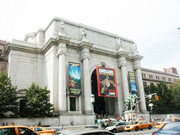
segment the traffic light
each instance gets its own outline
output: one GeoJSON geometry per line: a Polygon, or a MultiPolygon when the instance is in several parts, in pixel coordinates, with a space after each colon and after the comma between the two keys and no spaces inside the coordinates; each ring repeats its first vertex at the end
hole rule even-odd
{"type": "Polygon", "coordinates": [[[155,100],[158,101],[159,100],[159,96],[157,95],[155,95],[155,100]]]}

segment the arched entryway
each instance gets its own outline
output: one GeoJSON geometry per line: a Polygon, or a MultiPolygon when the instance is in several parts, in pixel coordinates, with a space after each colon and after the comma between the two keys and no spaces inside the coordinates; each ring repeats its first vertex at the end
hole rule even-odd
{"type": "Polygon", "coordinates": [[[102,97],[98,96],[98,92],[97,79],[96,69],[95,69],[92,74],[91,77],[91,82],[92,94],[96,95],[95,96],[94,112],[98,114],[104,114],[108,113],[109,114],[113,114],[115,111],[115,103],[114,98],[110,97],[102,97]]]}

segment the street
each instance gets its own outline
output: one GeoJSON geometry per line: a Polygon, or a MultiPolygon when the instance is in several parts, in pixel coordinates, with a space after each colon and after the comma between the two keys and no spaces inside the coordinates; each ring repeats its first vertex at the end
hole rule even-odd
{"type": "Polygon", "coordinates": [[[137,131],[123,132],[119,132],[114,134],[117,135],[152,135],[153,132],[159,130],[156,128],[152,128],[151,130],[145,129],[144,128],[141,132],[141,130],[137,131]]]}

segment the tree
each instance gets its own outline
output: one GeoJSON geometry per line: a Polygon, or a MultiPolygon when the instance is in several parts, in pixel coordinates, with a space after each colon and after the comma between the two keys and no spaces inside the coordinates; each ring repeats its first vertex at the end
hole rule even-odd
{"type": "MultiPolygon", "coordinates": [[[[153,112],[156,113],[169,113],[171,111],[172,113],[173,108],[172,101],[173,97],[172,95],[172,91],[170,90],[165,82],[161,82],[156,85],[158,86],[153,85],[153,84],[149,86],[145,89],[146,94],[158,93],[156,94],[159,96],[159,100],[157,102],[154,97],[151,99],[153,104],[153,112]]],[[[149,103],[149,102],[147,99],[147,107],[149,103]]],[[[149,111],[149,108],[148,109],[149,111]]]]}
{"type": "Polygon", "coordinates": [[[54,111],[53,105],[50,102],[49,92],[46,87],[44,88],[39,87],[39,86],[34,83],[32,83],[32,84],[26,91],[25,97],[24,98],[25,106],[24,111],[29,112],[24,114],[27,114],[22,117],[30,117],[28,118],[37,117],[45,117],[52,116],[52,115],[54,111]]]}
{"type": "Polygon", "coordinates": [[[177,80],[175,83],[170,85],[170,89],[172,90],[172,95],[173,97],[172,102],[175,109],[177,113],[180,113],[180,80],[177,80]]]}
{"type": "Polygon", "coordinates": [[[11,80],[8,76],[6,72],[0,72],[0,117],[3,118],[1,117],[6,117],[5,113],[9,112],[12,116],[12,117],[16,117],[18,112],[18,107],[17,98],[16,87],[13,86],[11,82],[11,80]]]}

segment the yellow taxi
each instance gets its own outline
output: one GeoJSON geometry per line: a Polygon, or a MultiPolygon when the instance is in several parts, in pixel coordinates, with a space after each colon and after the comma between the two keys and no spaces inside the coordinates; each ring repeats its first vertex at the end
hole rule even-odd
{"type": "Polygon", "coordinates": [[[136,121],[132,123],[134,124],[126,126],[125,126],[124,130],[126,131],[130,131],[133,130],[138,131],[140,129],[141,130],[145,129],[149,129],[149,130],[154,127],[154,124],[149,122],[145,120],[141,120],[143,121],[136,121]]]}
{"type": "Polygon", "coordinates": [[[39,127],[33,126],[29,128],[36,132],[41,133],[47,133],[51,134],[57,132],[54,130],[47,130],[47,129],[43,127],[39,127]]]}
{"type": "Polygon", "coordinates": [[[158,122],[156,124],[156,128],[160,128],[159,129],[163,127],[166,123],[173,122],[180,122],[180,118],[176,117],[168,117],[163,120],[164,121],[158,122]]]}
{"type": "Polygon", "coordinates": [[[0,126],[0,135],[39,135],[39,134],[35,132],[26,126],[19,125],[15,125],[11,124],[13,125],[4,126],[0,126]]]}

